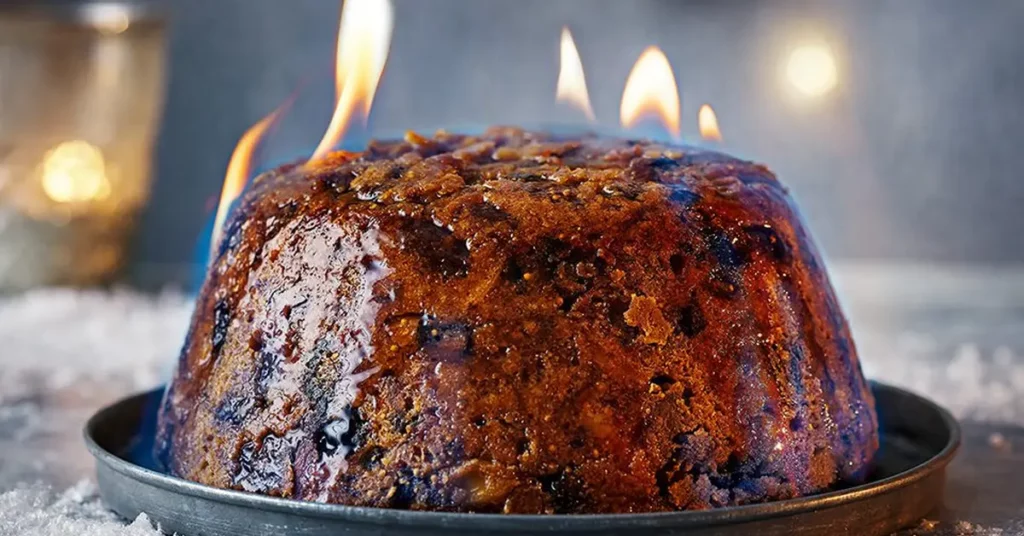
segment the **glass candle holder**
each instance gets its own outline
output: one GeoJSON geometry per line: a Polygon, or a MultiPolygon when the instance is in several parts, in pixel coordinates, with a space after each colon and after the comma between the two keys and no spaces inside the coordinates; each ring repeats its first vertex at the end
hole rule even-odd
{"type": "Polygon", "coordinates": [[[165,22],[152,5],[130,2],[33,2],[0,4],[0,290],[14,290],[46,285],[90,285],[110,281],[121,269],[139,212],[147,200],[150,187],[152,152],[163,99],[165,67],[165,22]]]}

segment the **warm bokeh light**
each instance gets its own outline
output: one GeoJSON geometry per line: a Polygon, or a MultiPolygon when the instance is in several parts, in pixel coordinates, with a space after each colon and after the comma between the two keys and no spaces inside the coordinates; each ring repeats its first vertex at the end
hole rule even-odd
{"type": "Polygon", "coordinates": [[[556,96],[556,102],[564,102],[583,112],[590,122],[596,120],[590,101],[581,60],[577,49],[568,27],[563,27],[561,35],[560,54],[560,69],[557,83],[556,96]]]}
{"type": "Polygon", "coordinates": [[[705,140],[714,141],[721,141],[722,137],[717,118],[715,113],[710,105],[705,104],[700,107],[698,114],[698,124],[700,136],[705,140]]]}
{"type": "Polygon", "coordinates": [[[98,31],[103,34],[108,35],[116,35],[125,32],[129,27],[131,22],[130,15],[130,7],[112,2],[100,2],[94,3],[84,4],[81,9],[81,16],[98,31]]]}
{"type": "Polygon", "coordinates": [[[680,137],[680,104],[679,93],[671,66],[667,58],[659,48],[652,46],[644,51],[635,64],[627,80],[620,107],[620,120],[623,127],[628,128],[634,127],[644,117],[657,117],[675,138],[680,137]]]}
{"type": "Polygon", "coordinates": [[[218,205],[210,240],[211,252],[215,250],[220,240],[222,229],[230,207],[244,189],[250,177],[252,166],[253,154],[266,133],[289,103],[286,103],[248,129],[239,140],[230,158],[225,177],[221,195],[218,205]]]}
{"type": "Polygon", "coordinates": [[[785,64],[785,77],[790,86],[802,95],[809,97],[817,97],[827,94],[835,88],[838,82],[838,72],[834,55],[832,51],[828,46],[820,44],[799,46],[791,51],[785,64]]]}
{"type": "Polygon", "coordinates": [[[60,203],[76,203],[99,200],[110,195],[110,184],[107,174],[105,159],[101,150],[93,145],[81,140],[62,142],[47,153],[42,162],[41,185],[44,192],[51,200],[60,203]]]}
{"type": "Polygon", "coordinates": [[[320,159],[340,143],[352,120],[353,115],[358,109],[364,122],[368,118],[374,96],[388,56],[393,25],[393,9],[389,0],[347,0],[342,7],[336,55],[336,77],[337,101],[334,113],[325,135],[315,150],[310,160],[320,159]]]}

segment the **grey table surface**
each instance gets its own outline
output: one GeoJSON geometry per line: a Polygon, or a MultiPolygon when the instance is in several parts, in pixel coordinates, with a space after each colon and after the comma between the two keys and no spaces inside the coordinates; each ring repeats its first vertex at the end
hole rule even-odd
{"type": "MultiPolygon", "coordinates": [[[[866,373],[873,378],[911,389],[943,404],[960,419],[965,435],[962,450],[950,468],[944,507],[905,534],[1024,534],[1024,268],[861,263],[837,263],[832,275],[851,323],[866,373]]],[[[95,409],[129,393],[157,385],[166,377],[180,345],[190,312],[189,298],[178,292],[47,290],[0,298],[0,450],[0,534],[145,534],[151,530],[145,521],[126,526],[106,514],[89,483],[94,467],[79,435],[82,424],[95,409]]]]}

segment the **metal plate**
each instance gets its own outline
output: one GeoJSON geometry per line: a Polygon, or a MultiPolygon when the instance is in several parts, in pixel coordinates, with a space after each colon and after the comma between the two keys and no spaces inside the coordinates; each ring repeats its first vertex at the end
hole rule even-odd
{"type": "Polygon", "coordinates": [[[422,512],[346,506],[296,501],[209,487],[173,477],[155,470],[150,456],[155,415],[163,391],[158,390],[129,397],[96,413],[87,424],[84,432],[87,446],[97,460],[98,485],[105,501],[115,512],[131,520],[143,511],[166,532],[185,536],[332,535],[376,535],[525,534],[575,533],[580,534],[628,534],[632,536],[680,534],[697,535],[759,534],[764,535],[884,535],[917,522],[941,503],[945,481],[945,469],[959,447],[960,433],[956,422],[946,411],[926,399],[897,388],[873,383],[882,432],[881,447],[873,476],[865,485],[791,500],[710,510],[640,514],[564,515],[516,515],[422,512]]]}

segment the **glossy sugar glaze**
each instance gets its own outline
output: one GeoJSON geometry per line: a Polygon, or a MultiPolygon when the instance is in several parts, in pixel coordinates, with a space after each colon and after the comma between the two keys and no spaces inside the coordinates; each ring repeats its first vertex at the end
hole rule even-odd
{"type": "Polygon", "coordinates": [[[526,513],[647,512],[706,508],[796,497],[863,480],[878,445],[877,419],[850,334],[822,263],[785,189],[766,168],[716,153],[643,141],[587,137],[569,139],[499,127],[477,137],[441,133],[429,138],[410,133],[403,142],[374,142],[362,153],[339,152],[316,164],[286,166],[255,179],[227,224],[226,234],[200,295],[175,377],[161,410],[158,453],[174,474],[205,484],[314,501],[427,510],[526,513]]]}

